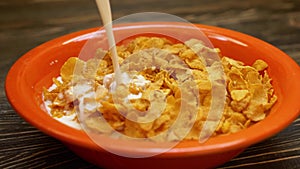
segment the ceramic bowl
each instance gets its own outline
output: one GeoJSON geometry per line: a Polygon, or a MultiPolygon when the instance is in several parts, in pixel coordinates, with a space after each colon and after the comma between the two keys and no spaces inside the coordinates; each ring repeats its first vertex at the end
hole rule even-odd
{"type": "MultiPolygon", "coordinates": [[[[92,163],[105,168],[170,168],[174,169],[185,168],[212,168],[225,163],[240,153],[246,148],[272,136],[284,129],[298,117],[300,112],[300,92],[299,88],[300,84],[300,68],[290,57],[280,50],[273,46],[261,40],[242,33],[217,27],[196,24],[194,25],[204,32],[215,47],[220,48],[223,55],[243,61],[247,64],[251,64],[257,59],[262,59],[268,63],[268,72],[273,80],[273,84],[278,100],[267,117],[262,121],[248,128],[236,133],[224,136],[214,137],[201,144],[197,141],[183,141],[167,152],[152,157],[144,158],[130,158],[116,155],[108,152],[98,146],[89,138],[85,132],[67,126],[55,120],[46,113],[43,108],[42,91],[43,86],[49,87],[52,83],[52,78],[58,76],[60,68],[65,61],[70,57],[78,55],[86,41],[91,38],[98,28],[94,28],[77,32],[60,37],[45,43],[31,50],[14,63],[7,76],[5,86],[8,99],[10,103],[17,113],[32,125],[47,134],[61,141],[75,153],[84,159],[92,163]]],[[[124,34],[142,29],[146,30],[157,29],[160,27],[168,27],[172,30],[178,29],[182,29],[183,25],[179,23],[136,23],[124,25],[116,26],[115,31],[124,34]]],[[[115,143],[115,148],[128,153],[145,153],[154,151],[154,148],[139,149],[135,149],[133,144],[128,147],[122,147],[115,143]]]]}

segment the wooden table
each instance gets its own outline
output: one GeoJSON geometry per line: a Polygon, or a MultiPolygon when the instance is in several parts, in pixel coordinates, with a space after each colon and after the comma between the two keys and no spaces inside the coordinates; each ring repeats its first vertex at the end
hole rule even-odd
{"type": "MultiPolygon", "coordinates": [[[[0,0],[0,65],[1,69],[0,80],[0,168],[97,168],[82,160],[66,148],[58,141],[42,133],[30,125],[17,115],[7,101],[4,90],[4,83],[7,72],[13,63],[23,54],[36,46],[53,38],[72,32],[101,25],[97,10],[93,0],[0,0]]],[[[218,26],[235,30],[260,38],[276,46],[291,56],[300,65],[300,0],[253,0],[249,1],[233,0],[191,0],[187,1],[177,0],[112,0],[113,18],[118,18],[133,13],[149,11],[170,13],[186,19],[191,22],[218,26]]],[[[219,168],[246,168],[263,169],[267,168],[278,169],[300,169],[300,117],[294,123],[280,133],[268,139],[249,148],[243,153],[219,168]]]]}

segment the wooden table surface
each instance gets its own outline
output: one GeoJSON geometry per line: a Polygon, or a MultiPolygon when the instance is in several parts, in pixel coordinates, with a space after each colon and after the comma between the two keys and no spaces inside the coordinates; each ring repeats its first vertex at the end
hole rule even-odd
{"type": "MultiPolygon", "coordinates": [[[[4,87],[5,77],[12,64],[24,53],[42,43],[59,36],[72,32],[101,25],[97,9],[93,0],[0,0],[0,65],[1,69],[0,80],[0,168],[96,168],[75,155],[57,140],[42,133],[23,120],[11,107],[6,98],[4,87]]],[[[186,19],[191,22],[217,26],[231,29],[255,36],[274,45],[282,50],[300,64],[300,0],[253,0],[249,1],[235,0],[186,0],[112,0],[113,15],[114,19],[134,13],[141,12],[163,12],[176,15],[186,19]]],[[[219,168],[244,168],[263,169],[267,168],[278,169],[300,169],[300,117],[287,128],[278,134],[249,148],[237,157],[219,168]]]]}

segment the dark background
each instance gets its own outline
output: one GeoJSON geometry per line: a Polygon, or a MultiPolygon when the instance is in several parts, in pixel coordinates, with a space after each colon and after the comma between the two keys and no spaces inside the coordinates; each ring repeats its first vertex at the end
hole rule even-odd
{"type": "MultiPolygon", "coordinates": [[[[102,26],[97,9],[93,0],[0,0],[0,66],[1,70],[0,79],[0,168],[97,168],[82,160],[66,148],[58,141],[42,133],[20,118],[7,102],[4,89],[5,78],[9,69],[16,60],[30,49],[53,38],[76,31],[88,28],[102,26]]],[[[176,15],[186,19],[191,22],[217,26],[227,28],[255,36],[274,45],[285,52],[300,65],[300,0],[253,0],[249,1],[233,0],[111,0],[114,19],[130,14],[141,12],[163,12],[176,15]]],[[[299,117],[294,123],[278,134],[249,148],[243,153],[219,168],[246,168],[263,169],[267,168],[282,169],[300,169],[300,163],[300,122],[299,117]]]]}

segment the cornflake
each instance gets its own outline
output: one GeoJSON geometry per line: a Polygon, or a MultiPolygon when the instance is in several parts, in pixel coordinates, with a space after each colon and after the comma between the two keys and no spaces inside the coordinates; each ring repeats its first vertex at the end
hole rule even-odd
{"type": "Polygon", "coordinates": [[[96,57],[86,61],[73,57],[69,58],[60,69],[60,80],[54,77],[53,81],[55,88],[49,89],[44,88],[43,95],[45,102],[49,102],[50,114],[54,117],[58,118],[76,113],[81,105],[85,105],[83,110],[85,117],[83,123],[88,130],[105,134],[111,134],[116,131],[128,136],[136,138],[150,138],[166,131],[173,125],[178,115],[181,105],[188,105],[193,103],[197,105],[196,112],[182,112],[188,115],[195,115],[195,120],[192,124],[188,118],[184,119],[179,123],[180,127],[161,136],[155,141],[174,141],[184,137],[185,140],[197,140],[205,122],[209,125],[214,123],[214,118],[206,119],[211,106],[212,94],[212,86],[208,71],[214,69],[215,63],[210,56],[214,55],[221,56],[221,61],[226,77],[226,99],[224,111],[216,129],[208,128],[213,131],[213,136],[234,133],[249,127],[265,118],[277,99],[267,71],[268,64],[262,60],[257,60],[250,66],[236,60],[221,55],[220,50],[207,47],[202,41],[192,39],[184,43],[172,44],[168,39],[157,37],[137,37],[125,45],[117,46],[119,61],[127,71],[133,71],[137,73],[128,84],[117,88],[114,97],[111,92],[113,86],[114,76],[110,53],[99,48],[98,55],[105,54],[102,59],[96,57]],[[193,75],[193,79],[198,89],[200,103],[193,102],[192,93],[187,100],[182,100],[182,94],[186,91],[181,91],[179,84],[189,80],[188,71],[193,75]],[[154,120],[139,123],[149,118],[154,120]],[[185,135],[186,131],[190,126],[191,130],[185,135]],[[125,98],[126,103],[118,98],[125,98]],[[187,67],[182,66],[183,62],[187,67]],[[160,99],[158,103],[154,101],[160,99]],[[153,105],[157,107],[151,109],[153,105]]]}

